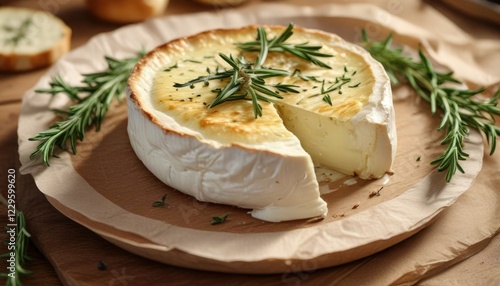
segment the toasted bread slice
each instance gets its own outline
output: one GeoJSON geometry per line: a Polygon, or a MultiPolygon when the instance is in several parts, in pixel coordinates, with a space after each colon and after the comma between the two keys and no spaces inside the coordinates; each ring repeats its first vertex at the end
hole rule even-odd
{"type": "Polygon", "coordinates": [[[70,49],[71,29],[58,18],[46,12],[22,8],[6,7],[0,7],[0,71],[25,71],[47,66],[52,64],[65,54],[70,49]]]}

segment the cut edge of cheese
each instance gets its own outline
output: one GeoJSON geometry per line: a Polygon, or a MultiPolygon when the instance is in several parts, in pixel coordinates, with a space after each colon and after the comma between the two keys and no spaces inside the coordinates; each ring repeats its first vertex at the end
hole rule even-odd
{"type": "MultiPolygon", "coordinates": [[[[358,46],[342,40],[334,42],[336,46],[345,47],[356,52],[369,66],[371,73],[376,77],[367,102],[355,115],[344,122],[333,121],[326,117],[322,117],[318,125],[327,130],[336,130],[321,139],[326,142],[323,146],[329,144],[332,148],[317,148],[319,138],[311,136],[301,136],[301,142],[303,147],[313,159],[315,163],[339,172],[364,179],[377,179],[388,173],[392,173],[392,165],[396,154],[397,138],[396,134],[395,115],[392,100],[392,92],[390,80],[381,64],[372,58],[369,52],[358,46]],[[334,162],[326,162],[321,157],[329,157],[328,151],[334,152],[341,149],[345,156],[334,162]],[[368,140],[362,138],[369,138],[368,140]]],[[[280,107],[284,103],[279,103],[278,108],[287,128],[294,133],[306,133],[310,130],[318,131],[303,121],[292,121],[289,117],[307,117],[299,115],[311,112],[286,103],[286,108],[280,107]],[[288,115],[291,111],[295,115],[288,115]]]]}
{"type": "MultiPolygon", "coordinates": [[[[71,44],[71,35],[72,31],[62,20],[47,12],[25,8],[13,7],[0,7],[0,22],[2,29],[6,29],[12,25],[11,19],[23,20],[27,17],[31,17],[33,26],[29,33],[29,39],[20,41],[20,47],[8,47],[7,39],[0,37],[0,71],[7,71],[11,72],[32,70],[51,65],[68,52],[71,44]]],[[[8,36],[8,32],[5,30],[4,36],[8,36]]],[[[22,23],[14,23],[17,25],[22,23]]]]}
{"type": "MultiPolygon", "coordinates": [[[[265,147],[248,144],[220,142],[206,138],[198,131],[185,127],[164,112],[157,110],[150,97],[154,80],[158,72],[164,70],[168,64],[167,49],[181,49],[192,40],[201,37],[212,37],[233,31],[220,29],[205,32],[189,37],[175,40],[157,48],[145,56],[136,66],[129,79],[128,86],[128,131],[131,144],[138,157],[151,172],[164,183],[201,201],[233,205],[245,208],[253,209],[252,216],[263,220],[277,222],[323,216],[327,215],[327,205],[320,195],[313,162],[311,155],[306,152],[297,137],[293,136],[286,141],[266,142],[265,147]]],[[[391,91],[387,77],[383,71],[384,78],[380,87],[384,93],[370,96],[367,110],[364,119],[354,115],[350,124],[360,125],[354,129],[354,136],[363,136],[363,125],[377,125],[377,132],[373,132],[377,143],[392,145],[388,150],[383,150],[380,156],[390,156],[384,160],[389,162],[384,172],[389,170],[395,153],[394,125],[387,124],[389,118],[394,118],[393,109],[387,108],[380,115],[377,105],[380,101],[389,101],[388,107],[392,105],[391,91]]],[[[339,41],[338,37],[319,31],[295,27],[296,30],[317,35],[321,38],[339,41]]],[[[250,26],[238,29],[243,32],[255,34],[257,26],[250,26]]],[[[358,51],[365,57],[370,57],[362,50],[358,51]]],[[[370,166],[370,160],[366,159],[363,164],[370,166]]],[[[279,29],[284,27],[265,26],[274,29],[279,29]]],[[[361,171],[356,175],[364,175],[361,171]]],[[[367,178],[374,177],[371,173],[367,178]]]]}

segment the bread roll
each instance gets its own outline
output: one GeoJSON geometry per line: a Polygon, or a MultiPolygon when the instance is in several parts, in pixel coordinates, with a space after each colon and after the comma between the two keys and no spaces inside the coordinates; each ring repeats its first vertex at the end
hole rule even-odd
{"type": "Polygon", "coordinates": [[[142,21],[150,17],[161,15],[165,10],[168,4],[169,0],[87,0],[86,3],[89,10],[93,15],[106,21],[118,23],[129,23],[142,21]]]}

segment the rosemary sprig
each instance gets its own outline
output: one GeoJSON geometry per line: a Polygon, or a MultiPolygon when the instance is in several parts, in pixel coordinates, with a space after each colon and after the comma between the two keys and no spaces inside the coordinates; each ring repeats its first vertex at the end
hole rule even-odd
{"type": "Polygon", "coordinates": [[[322,47],[321,45],[309,45],[308,43],[294,44],[285,43],[293,34],[294,23],[290,23],[286,29],[278,36],[270,40],[266,38],[266,34],[260,26],[258,29],[259,31],[256,39],[257,40],[238,44],[238,48],[244,51],[259,52],[265,49],[265,53],[270,52],[287,52],[297,57],[305,60],[321,67],[331,69],[331,67],[327,64],[318,59],[318,57],[331,57],[334,55],[318,52],[322,47]]]}
{"type": "Polygon", "coordinates": [[[402,54],[402,49],[391,48],[392,34],[383,41],[374,41],[369,39],[363,30],[363,45],[375,59],[382,63],[391,80],[395,84],[399,84],[401,80],[407,82],[421,98],[430,103],[431,112],[434,116],[438,109],[442,111],[442,118],[438,130],[446,132],[441,144],[447,146],[442,155],[431,162],[431,164],[438,164],[438,171],[446,171],[446,181],[450,181],[457,170],[463,173],[463,169],[460,165],[460,161],[465,160],[469,156],[463,148],[463,143],[469,132],[469,128],[474,128],[483,133],[490,147],[490,156],[494,153],[496,146],[496,139],[500,134],[500,126],[495,125],[494,115],[500,115],[500,109],[498,105],[498,100],[500,89],[487,101],[479,100],[473,96],[484,92],[485,88],[473,90],[468,90],[449,87],[449,83],[462,83],[454,77],[452,72],[439,72],[435,70],[430,61],[419,49],[419,60],[414,60],[402,54]]]}
{"type": "Polygon", "coordinates": [[[283,98],[278,92],[291,93],[300,93],[297,89],[298,85],[288,84],[282,84],[270,85],[266,84],[265,79],[270,77],[291,76],[295,74],[284,70],[267,67],[264,66],[266,60],[269,52],[287,52],[297,57],[324,68],[331,68],[315,57],[331,57],[332,55],[318,52],[322,46],[311,46],[306,43],[300,44],[289,44],[285,43],[293,34],[293,29],[294,25],[290,24],[281,34],[272,39],[268,39],[267,34],[264,28],[258,26],[256,40],[238,44],[237,47],[243,51],[252,52],[259,52],[255,62],[249,62],[242,54],[236,59],[231,55],[228,56],[220,52],[219,55],[231,68],[213,73],[207,68],[208,75],[199,77],[184,83],[175,83],[174,86],[179,88],[189,86],[193,88],[194,84],[202,82],[207,85],[210,80],[226,78],[230,78],[230,81],[222,88],[218,90],[218,94],[214,100],[208,107],[211,108],[228,101],[244,99],[249,99],[252,101],[254,117],[257,118],[262,116],[262,107],[259,101],[272,102],[274,98],[283,98]]]}
{"type": "MultiPolygon", "coordinates": [[[[17,210],[16,211],[16,224],[15,233],[16,240],[15,241],[15,245],[10,245],[8,241],[4,243],[8,245],[9,252],[4,253],[0,255],[0,258],[5,259],[10,259],[12,256],[12,251],[14,252],[15,264],[15,272],[4,273],[0,273],[0,277],[6,278],[6,286],[12,285],[13,286],[17,285],[22,286],[21,276],[30,275],[32,272],[26,269],[24,266],[26,262],[31,260],[27,253],[29,242],[31,236],[29,232],[27,231],[25,218],[23,213],[17,210]]],[[[9,227],[5,227],[5,231],[14,231],[9,227]]],[[[4,203],[4,199],[2,196],[2,203],[4,203]]]]}
{"type": "Polygon", "coordinates": [[[63,120],[57,122],[48,129],[39,133],[28,140],[33,141],[42,141],[31,155],[32,159],[36,157],[41,156],[44,163],[49,166],[50,159],[53,155],[55,146],[65,150],[69,140],[72,152],[76,155],[76,144],[77,140],[83,140],[86,129],[93,126],[98,130],[100,129],[102,122],[114,99],[121,100],[123,97],[127,79],[138,59],[144,55],[144,51],[141,51],[134,57],[119,60],[109,57],[105,58],[108,65],[107,69],[103,71],[89,74],[84,74],[83,86],[72,86],[64,81],[60,76],[56,75],[50,84],[50,88],[36,90],[37,93],[45,93],[53,95],[61,93],[66,94],[74,104],[69,107],[67,111],[59,110],[54,111],[62,116],[63,120]]]}
{"type": "MultiPolygon", "coordinates": [[[[497,106],[500,89],[489,101],[481,101],[473,97],[486,89],[466,90],[448,87],[446,83],[461,83],[448,72],[437,72],[422,51],[419,51],[420,60],[414,60],[403,55],[401,50],[391,48],[392,36],[381,42],[370,41],[363,30],[364,47],[382,64],[394,84],[399,84],[401,80],[408,82],[422,98],[430,103],[432,115],[439,109],[444,113],[438,130],[445,130],[446,134],[441,144],[448,145],[442,156],[432,161],[431,164],[439,164],[438,171],[447,170],[446,180],[450,181],[457,170],[464,172],[459,161],[467,159],[468,155],[463,148],[463,141],[468,135],[469,128],[478,129],[484,134],[492,155],[496,147],[496,138],[500,133],[500,127],[495,125],[494,115],[500,115],[500,110],[497,106]]],[[[264,28],[258,27],[256,40],[237,45],[243,51],[259,53],[255,62],[251,63],[241,54],[236,60],[230,55],[218,54],[232,68],[213,72],[207,68],[208,75],[199,77],[184,83],[175,83],[175,87],[194,87],[194,84],[202,82],[207,85],[210,80],[229,78],[229,82],[224,88],[216,89],[217,95],[209,108],[230,100],[250,99],[253,104],[255,117],[263,116],[259,101],[271,102],[274,98],[281,98],[280,92],[299,93],[296,85],[281,84],[267,85],[264,79],[272,77],[297,75],[305,80],[321,81],[313,77],[308,78],[295,71],[291,74],[287,71],[265,67],[264,64],[269,52],[286,52],[325,68],[330,67],[316,58],[330,55],[318,52],[322,46],[310,46],[306,44],[291,44],[285,43],[293,33],[293,24],[290,24],[279,36],[269,40],[264,28]]],[[[98,130],[113,98],[121,99],[128,75],[143,51],[137,57],[121,60],[106,58],[109,68],[102,72],[84,75],[83,86],[71,86],[58,76],[54,77],[49,89],[37,90],[37,92],[53,94],[64,93],[75,103],[67,111],[55,110],[65,118],[48,129],[29,139],[41,142],[31,156],[33,158],[41,155],[45,164],[49,165],[55,147],[65,149],[69,140],[72,152],[76,154],[76,140],[83,140],[86,127],[95,126],[98,130]]],[[[350,81],[346,76],[327,87],[323,80],[320,94],[324,101],[331,105],[330,92],[339,89],[350,81]]],[[[176,65],[165,70],[170,72],[176,65]]],[[[356,87],[360,83],[347,86],[356,87]]]]}
{"type": "MultiPolygon", "coordinates": [[[[254,114],[255,118],[262,116],[262,108],[258,101],[272,102],[272,97],[279,98],[283,98],[277,92],[267,88],[264,79],[270,77],[290,75],[287,71],[276,69],[262,68],[257,64],[254,66],[248,62],[242,57],[236,60],[223,54],[219,54],[227,63],[233,67],[231,81],[218,94],[212,103],[207,107],[212,108],[226,101],[241,99],[245,98],[249,94],[250,94],[254,109],[254,114]]],[[[288,85],[283,89],[283,85],[279,89],[293,92],[297,92],[292,85],[288,85]]],[[[261,58],[265,61],[265,55],[261,58]]]]}
{"type": "MultiPolygon", "coordinates": [[[[218,71],[214,74],[210,74],[210,70],[206,69],[209,73],[207,76],[202,76],[184,83],[175,83],[173,87],[180,87],[193,86],[195,83],[204,82],[206,86],[209,80],[226,78],[230,78],[229,83],[218,91],[216,98],[208,105],[208,109],[228,101],[243,99],[250,95],[253,105],[253,109],[255,118],[262,116],[262,108],[258,101],[272,102],[272,97],[279,98],[283,98],[280,94],[268,88],[265,82],[265,78],[289,75],[289,72],[283,70],[268,68],[259,68],[250,63],[243,57],[236,59],[231,56],[220,53],[221,58],[233,68],[231,69],[222,71],[218,71]]],[[[295,85],[283,84],[272,85],[276,90],[284,92],[292,92],[297,93],[298,91],[294,89],[295,85]]]]}

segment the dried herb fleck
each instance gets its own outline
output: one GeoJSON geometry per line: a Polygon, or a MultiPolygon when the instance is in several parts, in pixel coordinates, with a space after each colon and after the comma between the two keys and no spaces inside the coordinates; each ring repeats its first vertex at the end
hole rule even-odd
{"type": "Polygon", "coordinates": [[[216,217],[212,217],[212,221],[211,224],[214,225],[220,224],[225,222],[228,217],[228,214],[225,214],[227,215],[216,217]]]}
{"type": "Polygon", "coordinates": [[[161,199],[160,201],[156,201],[152,203],[152,206],[155,207],[160,207],[168,205],[168,203],[166,203],[166,199],[167,195],[166,193],[161,199]]]}

